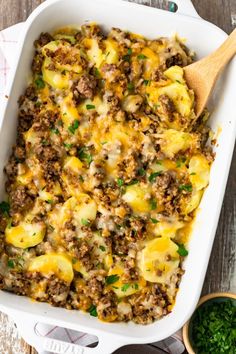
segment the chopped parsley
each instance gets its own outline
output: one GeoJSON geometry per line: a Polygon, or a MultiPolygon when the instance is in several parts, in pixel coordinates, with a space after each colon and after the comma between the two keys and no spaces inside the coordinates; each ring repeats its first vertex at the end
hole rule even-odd
{"type": "Polygon", "coordinates": [[[71,149],[73,146],[73,144],[65,143],[62,144],[68,149],[71,149]]]}
{"type": "Polygon", "coordinates": [[[89,104],[87,104],[86,107],[87,110],[91,110],[96,108],[95,105],[89,104]]]}
{"type": "Polygon", "coordinates": [[[178,244],[178,249],[177,251],[180,256],[184,257],[188,255],[188,252],[184,245],[185,244],[178,244]]]}
{"type": "Polygon", "coordinates": [[[150,219],[153,224],[157,224],[159,221],[158,220],[154,218],[150,218],[150,219]]]}
{"type": "Polygon", "coordinates": [[[59,132],[58,128],[55,128],[55,127],[51,129],[51,132],[57,135],[59,134],[59,132]]]}
{"type": "Polygon", "coordinates": [[[134,84],[131,82],[130,81],[127,85],[127,87],[129,91],[133,91],[134,89],[134,84]]]}
{"type": "Polygon", "coordinates": [[[226,299],[220,302],[217,299],[208,301],[200,306],[196,311],[193,317],[192,324],[192,337],[194,349],[197,353],[203,353],[216,354],[220,353],[227,354],[234,354],[236,346],[236,307],[232,300],[226,299]]]}
{"type": "Polygon", "coordinates": [[[80,123],[78,122],[80,121],[76,120],[72,123],[73,124],[69,126],[68,129],[71,134],[75,134],[75,132],[78,128],[80,123]]]}
{"type": "Polygon", "coordinates": [[[132,49],[130,47],[127,52],[128,55],[132,55],[132,49]]]}
{"type": "Polygon", "coordinates": [[[140,60],[147,59],[147,55],[146,57],[144,54],[140,54],[136,57],[140,60]]]}
{"type": "Polygon", "coordinates": [[[163,173],[161,172],[163,171],[159,171],[157,172],[151,173],[148,179],[150,182],[154,182],[157,176],[158,176],[163,173]]]}
{"type": "Polygon", "coordinates": [[[10,204],[8,202],[4,201],[3,200],[0,204],[0,210],[3,214],[8,215],[9,215],[10,208],[10,204]]]}
{"type": "Polygon", "coordinates": [[[15,264],[13,260],[8,260],[8,263],[7,264],[9,268],[14,268],[15,266],[15,264]]]}
{"type": "Polygon", "coordinates": [[[114,275],[107,276],[105,281],[106,285],[110,285],[116,283],[119,279],[120,277],[116,274],[112,274],[114,275]]]}
{"type": "Polygon", "coordinates": [[[125,284],[121,287],[121,291],[124,292],[125,292],[129,289],[130,285],[131,284],[125,284]]]}
{"type": "Polygon", "coordinates": [[[100,244],[99,249],[104,252],[106,251],[106,248],[102,245],[101,246],[100,244]]]}
{"type": "Polygon", "coordinates": [[[179,188],[180,191],[184,191],[191,192],[192,190],[192,185],[190,184],[186,184],[188,185],[180,185],[179,188]]]}
{"type": "Polygon", "coordinates": [[[127,185],[129,186],[134,185],[139,183],[140,182],[136,179],[134,179],[130,181],[127,185]]]}
{"type": "Polygon", "coordinates": [[[79,159],[85,161],[90,165],[93,159],[91,154],[89,153],[84,152],[88,149],[85,147],[83,147],[79,149],[78,154],[79,159]]]}
{"type": "Polygon", "coordinates": [[[49,225],[48,227],[51,232],[52,232],[56,229],[51,225],[49,225]]]}
{"type": "Polygon", "coordinates": [[[35,81],[35,85],[36,85],[38,89],[43,89],[45,87],[45,83],[43,79],[41,78],[43,77],[38,77],[35,81]]]}
{"type": "Polygon", "coordinates": [[[82,218],[81,220],[81,224],[84,226],[89,226],[90,225],[90,221],[87,219],[82,218]]]}
{"type": "Polygon", "coordinates": [[[91,305],[88,311],[89,312],[91,316],[96,317],[98,316],[96,306],[95,305],[91,305]]]}
{"type": "Polygon", "coordinates": [[[139,285],[136,283],[134,284],[133,285],[134,289],[137,290],[139,289],[139,285]]]}
{"type": "Polygon", "coordinates": [[[176,167],[179,168],[180,168],[182,164],[186,162],[186,158],[184,157],[179,158],[176,162],[176,167]]]}
{"type": "Polygon", "coordinates": [[[51,204],[53,203],[53,200],[49,200],[51,199],[47,200],[46,199],[46,203],[51,204]]]}
{"type": "Polygon", "coordinates": [[[146,171],[143,169],[145,168],[140,168],[138,171],[138,175],[143,177],[144,175],[145,177],[146,171]]]}
{"type": "Polygon", "coordinates": [[[124,185],[124,180],[122,178],[118,178],[117,180],[117,184],[120,188],[121,187],[124,185]]]}
{"type": "Polygon", "coordinates": [[[157,166],[158,165],[162,165],[162,162],[160,161],[156,161],[157,166]]]}
{"type": "Polygon", "coordinates": [[[144,80],[143,82],[145,86],[148,86],[150,84],[150,80],[144,80]]]}
{"type": "Polygon", "coordinates": [[[153,198],[151,199],[150,200],[150,206],[151,210],[155,210],[157,207],[157,203],[155,199],[153,198]]]}
{"type": "Polygon", "coordinates": [[[195,174],[197,173],[193,172],[189,175],[197,175],[195,174]]]}

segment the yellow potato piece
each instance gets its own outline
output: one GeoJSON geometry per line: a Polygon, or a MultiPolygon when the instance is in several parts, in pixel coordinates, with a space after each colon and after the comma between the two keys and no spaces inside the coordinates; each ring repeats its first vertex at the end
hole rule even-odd
{"type": "Polygon", "coordinates": [[[62,119],[63,123],[68,127],[75,121],[80,119],[80,117],[78,111],[73,102],[73,94],[71,93],[63,99],[60,104],[62,119]]]}
{"type": "Polygon", "coordinates": [[[195,210],[199,205],[203,194],[203,190],[193,190],[190,196],[183,199],[182,203],[181,204],[181,209],[184,214],[188,214],[195,210]]]}
{"type": "Polygon", "coordinates": [[[87,54],[90,62],[94,63],[97,68],[99,68],[101,64],[104,60],[104,55],[101,49],[99,48],[98,41],[95,39],[93,39],[87,38],[83,40],[83,43],[87,50],[87,54]]]}
{"type": "Polygon", "coordinates": [[[49,66],[51,62],[47,57],[44,61],[42,68],[43,80],[51,86],[56,89],[64,89],[69,87],[69,73],[67,72],[64,74],[63,74],[59,71],[53,71],[48,69],[48,65],[49,66]]]}
{"type": "Polygon", "coordinates": [[[66,170],[68,169],[72,171],[73,173],[77,174],[82,170],[83,166],[83,164],[77,157],[73,156],[71,157],[67,157],[65,160],[63,168],[66,170]]]}
{"type": "Polygon", "coordinates": [[[178,81],[182,84],[185,84],[184,75],[184,73],[183,68],[182,68],[178,66],[172,66],[164,72],[165,76],[172,80],[173,82],[178,81]]]}
{"type": "Polygon", "coordinates": [[[11,227],[7,227],[5,231],[6,243],[12,244],[15,248],[16,247],[23,249],[36,246],[37,245],[43,241],[46,231],[46,227],[44,223],[43,222],[33,223],[27,223],[23,222],[18,225],[19,226],[11,227]]]}
{"type": "Polygon", "coordinates": [[[45,275],[54,274],[60,279],[64,280],[66,282],[71,283],[74,277],[74,274],[71,260],[70,259],[67,255],[59,254],[46,254],[48,255],[44,255],[34,258],[29,265],[28,270],[30,272],[39,272],[45,275]]]}
{"type": "Polygon", "coordinates": [[[115,64],[117,63],[119,58],[118,53],[118,46],[117,42],[110,38],[104,41],[104,42],[106,46],[105,57],[105,62],[108,64],[115,64]]]}
{"type": "Polygon", "coordinates": [[[146,213],[150,211],[151,210],[149,193],[150,195],[150,188],[148,187],[141,187],[141,186],[136,184],[136,185],[127,186],[125,194],[123,196],[124,201],[130,206],[135,213],[146,213]]]}
{"type": "Polygon", "coordinates": [[[142,278],[135,282],[131,281],[126,283],[122,282],[121,277],[124,273],[124,269],[122,265],[123,264],[117,264],[111,268],[108,274],[108,277],[117,275],[118,280],[110,285],[106,285],[111,289],[112,289],[119,298],[132,295],[133,294],[139,291],[146,286],[146,281],[142,278]]]}
{"type": "Polygon", "coordinates": [[[179,265],[179,254],[177,253],[178,247],[169,237],[160,237],[153,240],[147,242],[146,247],[139,253],[138,258],[138,265],[142,275],[144,279],[151,282],[155,282],[164,284],[168,284],[173,273],[175,272],[179,265]]]}
{"type": "Polygon", "coordinates": [[[172,129],[168,129],[163,132],[164,133],[158,134],[157,138],[158,137],[159,137],[161,141],[161,150],[167,157],[172,158],[180,151],[185,151],[190,148],[194,148],[196,147],[198,142],[198,138],[197,135],[179,131],[172,129]]]}
{"type": "Polygon", "coordinates": [[[156,236],[170,237],[174,237],[177,231],[177,230],[181,229],[184,225],[184,223],[179,221],[178,220],[173,218],[173,220],[162,221],[158,222],[160,223],[154,224],[153,232],[154,232],[156,236]]]}
{"type": "Polygon", "coordinates": [[[86,194],[82,193],[80,193],[77,197],[77,204],[75,208],[74,209],[74,218],[77,220],[80,225],[85,225],[83,224],[87,221],[92,221],[96,219],[97,210],[97,206],[94,200],[90,198],[90,196],[86,194]]]}
{"type": "Polygon", "coordinates": [[[196,190],[200,190],[204,188],[208,185],[209,181],[210,171],[210,167],[208,162],[205,156],[199,154],[194,156],[190,159],[189,166],[189,173],[190,177],[189,177],[192,184],[196,190]]]}

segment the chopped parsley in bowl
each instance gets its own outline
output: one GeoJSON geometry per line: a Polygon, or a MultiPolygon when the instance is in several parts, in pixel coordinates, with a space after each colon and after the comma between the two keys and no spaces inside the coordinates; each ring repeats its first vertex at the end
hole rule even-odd
{"type": "Polygon", "coordinates": [[[183,335],[185,346],[190,354],[221,354],[219,353],[228,354],[236,354],[236,294],[222,293],[216,293],[204,296],[200,301],[198,306],[188,323],[183,327],[183,335]]]}

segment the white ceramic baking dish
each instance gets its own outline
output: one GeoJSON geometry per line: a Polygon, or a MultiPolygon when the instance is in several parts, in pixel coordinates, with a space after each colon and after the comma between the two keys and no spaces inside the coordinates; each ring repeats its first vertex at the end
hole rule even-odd
{"type": "MultiPolygon", "coordinates": [[[[218,139],[218,144],[215,148],[216,152],[216,158],[211,170],[210,184],[203,197],[193,230],[189,247],[189,255],[184,265],[185,271],[180,287],[173,312],[161,320],[146,326],[121,323],[107,324],[80,312],[51,307],[47,304],[33,302],[29,299],[4,292],[0,292],[0,309],[13,316],[21,333],[27,342],[35,347],[39,351],[45,350],[57,353],[76,353],[107,354],[126,344],[139,343],[148,343],[161,340],[172,334],[182,326],[192,314],[199,298],[211,251],[223,198],[227,180],[234,144],[236,128],[235,109],[236,96],[235,92],[236,70],[236,63],[234,59],[227,69],[213,96],[210,107],[214,107],[210,122],[212,129],[220,132],[218,139]],[[35,322],[41,322],[61,326],[97,335],[100,341],[96,348],[85,348],[48,339],[37,337],[34,331],[35,322]],[[31,325],[24,329],[23,318],[27,318],[31,325]]],[[[151,38],[159,36],[169,36],[176,32],[182,37],[187,38],[187,45],[197,53],[199,58],[206,55],[218,47],[226,37],[225,33],[215,26],[201,19],[196,13],[190,0],[176,0],[178,7],[178,13],[173,13],[119,0],[48,0],[40,6],[33,12],[24,25],[11,75],[8,89],[6,93],[9,97],[1,109],[2,121],[0,135],[0,173],[1,199],[4,193],[4,183],[3,168],[8,158],[16,136],[17,112],[17,99],[23,93],[30,75],[30,68],[33,55],[33,42],[42,31],[50,31],[58,27],[70,24],[81,24],[92,21],[102,24],[105,30],[113,26],[139,33],[151,38]]]]}

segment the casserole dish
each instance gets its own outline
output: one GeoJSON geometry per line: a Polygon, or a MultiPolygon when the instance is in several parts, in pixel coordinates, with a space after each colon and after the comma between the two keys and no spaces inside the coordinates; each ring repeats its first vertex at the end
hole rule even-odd
{"type": "MultiPolygon", "coordinates": [[[[222,129],[216,149],[216,159],[212,167],[210,185],[204,195],[195,223],[189,246],[189,256],[185,263],[186,272],[182,280],[174,309],[172,313],[163,319],[145,327],[132,324],[106,324],[98,321],[82,313],[53,308],[46,304],[36,304],[25,298],[20,298],[15,295],[1,292],[0,297],[1,309],[14,317],[24,338],[39,351],[42,347],[46,350],[58,353],[110,353],[117,348],[125,344],[154,342],[163,339],[179,329],[190,316],[198,300],[203,282],[210,254],[221,206],[233,149],[235,134],[235,124],[233,115],[234,107],[234,95],[231,91],[236,73],[236,64],[234,60],[228,69],[223,79],[224,84],[219,85],[220,90],[216,89],[212,102],[214,110],[210,123],[213,130],[222,129]],[[34,324],[39,321],[88,332],[97,335],[100,341],[96,348],[83,348],[50,340],[43,340],[34,334],[34,324]],[[19,320],[23,314],[30,317],[32,325],[25,330],[19,320]]],[[[17,112],[17,99],[23,91],[27,84],[28,75],[33,54],[33,48],[32,44],[42,31],[49,31],[65,25],[95,21],[108,29],[113,26],[140,33],[151,38],[160,35],[168,36],[175,32],[188,39],[187,45],[198,53],[199,57],[204,56],[218,47],[225,38],[226,34],[214,26],[198,18],[189,1],[176,1],[179,6],[179,14],[173,14],[158,10],[123,2],[119,0],[113,0],[112,4],[107,0],[52,0],[44,3],[30,16],[23,29],[14,66],[11,75],[10,84],[6,93],[9,97],[1,114],[4,118],[1,125],[0,154],[1,185],[3,185],[3,168],[9,156],[11,147],[15,140],[17,112]],[[202,44],[202,35],[206,40],[202,44]]]]}

